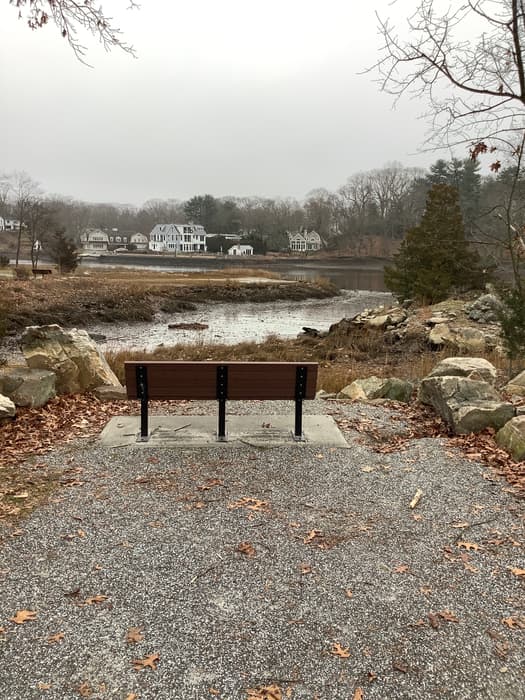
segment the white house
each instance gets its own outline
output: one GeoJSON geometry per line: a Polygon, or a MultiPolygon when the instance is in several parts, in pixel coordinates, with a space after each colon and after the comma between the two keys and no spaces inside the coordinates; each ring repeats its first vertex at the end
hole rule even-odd
{"type": "Polygon", "coordinates": [[[108,234],[99,229],[87,229],[81,234],[80,239],[84,252],[104,252],[108,250],[109,243],[110,243],[108,234]]]}
{"type": "Polygon", "coordinates": [[[207,248],[206,243],[206,232],[203,226],[194,224],[157,224],[150,234],[149,249],[158,252],[170,252],[175,254],[186,252],[206,252],[207,248]]]}
{"type": "Polygon", "coordinates": [[[314,230],[310,231],[302,230],[304,231],[293,233],[288,233],[289,245],[289,249],[294,252],[307,252],[320,250],[322,243],[321,239],[318,233],[314,230]]]}
{"type": "Polygon", "coordinates": [[[242,256],[253,255],[254,251],[253,247],[250,245],[245,245],[237,244],[230,247],[227,252],[228,255],[233,255],[242,256]]]}
{"type": "Polygon", "coordinates": [[[17,231],[19,228],[19,224],[20,224],[19,220],[10,218],[6,218],[0,217],[0,231],[17,231]]]}
{"type": "Polygon", "coordinates": [[[130,244],[135,245],[135,250],[140,251],[148,251],[149,240],[147,236],[143,234],[138,232],[131,235],[130,240],[130,244]]]}

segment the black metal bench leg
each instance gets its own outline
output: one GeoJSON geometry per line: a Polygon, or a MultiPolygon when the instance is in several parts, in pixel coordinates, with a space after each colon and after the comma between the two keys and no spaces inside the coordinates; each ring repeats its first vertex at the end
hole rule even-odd
{"type": "Polygon", "coordinates": [[[300,441],[304,439],[303,435],[302,424],[302,400],[296,398],[295,403],[295,425],[294,438],[296,441],[300,441]]]}
{"type": "Polygon", "coordinates": [[[141,403],[140,435],[138,441],[145,442],[149,440],[148,417],[148,393],[147,372],[147,368],[143,366],[138,366],[136,370],[136,374],[138,393],[141,403]]]}
{"type": "Polygon", "coordinates": [[[219,403],[217,441],[226,442],[226,404],[228,389],[228,367],[225,365],[221,365],[217,367],[216,384],[216,396],[219,403]]]}
{"type": "Polygon", "coordinates": [[[217,436],[218,441],[226,441],[226,429],[225,425],[226,409],[226,399],[219,399],[218,427],[217,436]]]}

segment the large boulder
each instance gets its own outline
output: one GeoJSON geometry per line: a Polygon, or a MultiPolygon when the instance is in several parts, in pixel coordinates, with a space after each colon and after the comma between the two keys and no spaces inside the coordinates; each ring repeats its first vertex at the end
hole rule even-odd
{"type": "Polygon", "coordinates": [[[488,427],[499,429],[516,414],[512,404],[503,402],[497,392],[489,383],[460,376],[427,376],[420,384],[418,398],[423,404],[431,405],[456,434],[465,434],[481,431],[488,427]]]}
{"type": "Polygon", "coordinates": [[[428,377],[451,376],[456,376],[488,382],[489,384],[494,385],[496,380],[497,372],[495,367],[488,361],[482,358],[468,357],[448,357],[439,362],[428,375],[428,377]]]}
{"type": "Polygon", "coordinates": [[[499,446],[506,450],[517,461],[525,460],[525,415],[515,417],[510,420],[500,429],[496,435],[496,440],[499,446]]]}
{"type": "Polygon", "coordinates": [[[363,379],[358,379],[342,389],[337,396],[340,398],[347,398],[355,400],[372,400],[382,398],[405,402],[409,402],[413,390],[413,386],[410,382],[396,378],[380,378],[373,376],[363,379]]]}
{"type": "Polygon", "coordinates": [[[67,331],[56,325],[27,327],[21,338],[21,347],[27,363],[30,368],[45,369],[55,373],[56,377],[56,391],[60,394],[77,393],[103,385],[114,386],[120,386],[120,382],[109,366],[104,357],[86,331],[74,329],[67,331]]]}
{"type": "Polygon", "coordinates": [[[504,391],[512,395],[525,396],[525,370],[512,379],[511,378],[510,382],[503,387],[504,391]]]}
{"type": "Polygon", "coordinates": [[[40,369],[33,369],[26,367],[13,366],[15,367],[5,367],[0,369],[0,392],[11,399],[16,406],[20,406],[39,407],[44,405],[52,398],[56,395],[55,386],[56,375],[51,371],[40,369]]]}
{"type": "Polygon", "coordinates": [[[15,416],[16,410],[15,404],[13,402],[9,397],[0,394],[0,419],[6,418],[10,418],[15,416]]]}

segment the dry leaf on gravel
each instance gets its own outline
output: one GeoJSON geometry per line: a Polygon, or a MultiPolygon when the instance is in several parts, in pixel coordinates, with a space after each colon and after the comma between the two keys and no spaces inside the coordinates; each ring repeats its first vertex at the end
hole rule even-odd
{"type": "Polygon", "coordinates": [[[409,669],[409,665],[404,662],[400,661],[394,661],[393,664],[393,668],[403,673],[407,673],[409,669]]]}
{"type": "Polygon", "coordinates": [[[394,568],[393,571],[395,573],[407,573],[411,570],[409,566],[405,564],[401,564],[394,568]]]}
{"type": "Polygon", "coordinates": [[[349,658],[350,656],[349,647],[344,647],[339,643],[336,642],[332,644],[330,651],[331,654],[340,658],[349,658]]]}
{"type": "Polygon", "coordinates": [[[282,700],[283,697],[281,689],[276,685],[272,685],[268,686],[263,686],[256,688],[251,689],[247,689],[247,700],[282,700]]]}
{"type": "Polygon", "coordinates": [[[90,605],[99,604],[107,600],[109,596],[101,594],[100,594],[86,598],[83,604],[86,605],[90,605]]]}
{"type": "Polygon", "coordinates": [[[242,542],[236,547],[237,551],[251,558],[256,556],[256,550],[250,542],[242,542]]]}
{"type": "Polygon", "coordinates": [[[305,544],[309,544],[313,542],[316,538],[322,538],[322,532],[314,529],[314,530],[309,531],[305,537],[304,536],[303,543],[305,544]]]}
{"type": "Polygon", "coordinates": [[[300,571],[301,575],[304,575],[312,573],[312,567],[307,564],[301,564],[300,567],[300,571]]]}
{"type": "Polygon", "coordinates": [[[364,693],[362,689],[363,688],[358,687],[355,691],[353,696],[353,700],[364,700],[364,693]]]}
{"type": "Polygon", "coordinates": [[[440,620],[438,614],[437,614],[430,612],[428,615],[429,622],[430,624],[433,629],[438,629],[440,626],[440,620]]]}
{"type": "Polygon", "coordinates": [[[351,589],[346,589],[345,594],[346,597],[350,599],[353,597],[353,593],[351,589]]]}
{"type": "Polygon", "coordinates": [[[8,619],[16,624],[23,624],[28,621],[32,621],[36,619],[37,615],[36,611],[25,610],[21,610],[16,613],[14,617],[8,619]]]}
{"type": "Polygon", "coordinates": [[[453,612],[446,610],[444,611],[438,613],[438,614],[441,618],[447,622],[454,622],[458,624],[459,620],[453,612]]]}
{"type": "Polygon", "coordinates": [[[94,691],[90,685],[87,681],[84,681],[77,689],[79,693],[82,697],[87,697],[91,696],[94,691]]]}
{"type": "Polygon", "coordinates": [[[64,633],[60,632],[53,635],[51,635],[47,638],[47,642],[48,644],[52,644],[60,642],[64,639],[64,633]]]}
{"type": "Polygon", "coordinates": [[[245,496],[232,503],[228,504],[227,508],[230,509],[244,508],[252,511],[265,512],[269,510],[269,506],[268,502],[263,500],[252,497],[247,497],[245,496]]]}
{"type": "Polygon", "coordinates": [[[126,696],[126,700],[138,700],[139,696],[135,693],[130,693],[126,696]]]}
{"type": "Polygon", "coordinates": [[[511,629],[525,629],[525,616],[511,616],[502,619],[501,622],[511,629]]]}
{"type": "Polygon", "coordinates": [[[509,568],[510,571],[514,576],[521,577],[525,576],[525,569],[519,568],[509,568]]]}
{"type": "Polygon", "coordinates": [[[481,547],[478,544],[466,541],[458,541],[457,543],[457,547],[460,548],[466,549],[468,551],[480,551],[481,547]]]}
{"type": "Polygon", "coordinates": [[[140,642],[144,639],[144,635],[142,634],[142,630],[138,627],[133,627],[128,629],[126,636],[126,642],[132,644],[140,642]]]}
{"type": "Polygon", "coordinates": [[[153,670],[157,670],[157,663],[159,662],[160,658],[159,654],[154,653],[149,655],[142,659],[136,659],[132,661],[133,667],[134,665],[134,670],[139,671],[144,669],[148,667],[153,670]]]}
{"type": "Polygon", "coordinates": [[[37,685],[38,690],[45,691],[49,690],[52,687],[50,683],[38,682],[37,685]]]}

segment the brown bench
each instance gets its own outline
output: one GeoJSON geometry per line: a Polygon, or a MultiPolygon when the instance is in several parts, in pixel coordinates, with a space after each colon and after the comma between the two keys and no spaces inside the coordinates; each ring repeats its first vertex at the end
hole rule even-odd
{"type": "Polygon", "coordinates": [[[32,273],[34,276],[39,275],[43,275],[41,276],[53,274],[52,273],[52,269],[42,268],[32,268],[32,273]]]}
{"type": "Polygon", "coordinates": [[[124,363],[128,398],[141,400],[141,424],[139,441],[147,441],[149,437],[148,426],[148,400],[218,400],[218,421],[217,440],[226,441],[225,421],[227,400],[293,400],[295,404],[295,417],[294,440],[303,440],[302,423],[302,400],[315,398],[318,364],[310,362],[236,362],[136,361],[124,363]]]}

